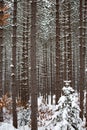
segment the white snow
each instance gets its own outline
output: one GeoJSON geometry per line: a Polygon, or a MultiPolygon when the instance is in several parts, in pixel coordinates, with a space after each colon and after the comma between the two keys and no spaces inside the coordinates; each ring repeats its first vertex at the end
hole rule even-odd
{"type": "Polygon", "coordinates": [[[9,66],[12,68],[15,66],[12,64],[9,66]]]}
{"type": "Polygon", "coordinates": [[[0,123],[0,130],[17,130],[19,129],[15,129],[11,124],[5,123],[0,123]]]}
{"type": "MultiPolygon", "coordinates": [[[[79,119],[79,112],[80,110],[78,102],[78,94],[74,92],[74,90],[70,87],[68,85],[68,90],[67,87],[63,87],[63,93],[58,102],[58,105],[56,105],[46,104],[45,99],[44,101],[43,97],[39,97],[38,100],[38,114],[39,112],[38,119],[38,130],[67,130],[68,125],[71,130],[75,130],[72,126],[72,124],[66,119],[69,118],[70,118],[69,112],[71,115],[71,111],[73,110],[76,112],[74,113],[72,118],[73,122],[75,121],[74,118],[79,119]],[[69,109],[69,105],[67,104],[66,106],[66,103],[68,96],[71,102],[72,101],[71,105],[72,109],[69,109]]],[[[30,116],[30,112],[31,114],[30,108],[29,108],[26,110],[22,108],[18,108],[17,110],[18,114],[18,123],[20,123],[20,119],[22,122],[22,124],[17,126],[19,127],[17,129],[12,126],[12,117],[8,117],[10,118],[8,119],[2,123],[0,123],[0,130],[31,130],[30,126],[29,128],[30,116]],[[8,120],[10,119],[10,121],[6,121],[8,120]],[[25,125],[25,121],[27,122],[25,125]]],[[[77,122],[78,129],[79,128],[78,130],[87,130],[84,128],[85,129],[81,129],[83,124],[84,127],[84,123],[82,123],[80,127],[77,122]]],[[[3,112],[5,113],[6,111],[4,108],[3,112]]],[[[50,97],[49,95],[49,99],[50,101],[50,97]]],[[[55,101],[55,97],[54,95],[54,99],[55,101]]],[[[29,104],[30,106],[30,101],[29,104]]],[[[79,121],[80,123],[80,120],[79,121]]]]}

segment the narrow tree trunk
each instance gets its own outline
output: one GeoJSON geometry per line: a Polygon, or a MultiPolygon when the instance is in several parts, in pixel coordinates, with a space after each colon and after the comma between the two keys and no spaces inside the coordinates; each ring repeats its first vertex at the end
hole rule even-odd
{"type": "Polygon", "coordinates": [[[53,62],[52,51],[52,45],[50,45],[50,77],[51,81],[50,79],[51,83],[50,82],[51,87],[50,85],[51,91],[51,104],[53,104],[53,69],[52,62],[53,64],[52,60],[53,62]]]}
{"type": "Polygon", "coordinates": [[[47,47],[47,43],[46,46],[46,93],[47,105],[49,101],[48,97],[49,93],[49,89],[48,78],[48,58],[47,47]]]}
{"type": "Polygon", "coordinates": [[[20,79],[21,79],[20,76],[21,75],[20,72],[20,46],[18,49],[18,58],[17,56],[18,65],[17,76],[17,80],[18,92],[18,98],[22,97],[21,96],[21,87],[20,82],[21,84],[20,79]]]}
{"type": "Polygon", "coordinates": [[[25,105],[27,105],[29,98],[29,80],[28,82],[29,77],[28,70],[29,72],[28,67],[28,30],[29,32],[28,27],[28,22],[27,24],[28,20],[27,22],[28,18],[26,21],[27,15],[28,17],[27,6],[28,5],[27,1],[24,1],[23,8],[23,40],[22,55],[22,62],[21,77],[21,102],[24,107],[28,107],[25,105]]]}
{"type": "Polygon", "coordinates": [[[29,81],[29,57],[28,59],[29,55],[28,56],[29,52],[29,0],[26,1],[27,11],[27,23],[26,21],[27,25],[26,23],[27,30],[26,28],[26,52],[27,56],[26,59],[27,67],[26,65],[27,72],[26,76],[27,74],[27,83],[28,89],[27,87],[28,91],[28,95],[27,93],[28,97],[28,101],[29,100],[30,94],[29,81]]]}
{"type": "Polygon", "coordinates": [[[37,89],[38,93],[38,97],[39,96],[40,90],[40,76],[39,67],[40,65],[39,64],[39,60],[38,58],[37,69],[37,81],[38,91],[37,89]]]}
{"type": "Polygon", "coordinates": [[[70,0],[68,0],[68,5],[67,3],[68,8],[67,13],[68,17],[67,24],[68,22],[68,26],[67,33],[68,33],[67,40],[67,44],[68,58],[68,62],[67,60],[68,64],[68,80],[70,80],[71,81],[71,85],[69,86],[72,86],[72,51],[71,40],[71,24],[70,26],[71,21],[70,18],[71,20],[70,13],[71,13],[70,8],[71,10],[70,5],[70,0]]]}
{"type": "Polygon", "coordinates": [[[63,16],[64,14],[64,22],[63,20],[64,25],[63,23],[64,29],[64,80],[70,80],[71,82],[71,87],[72,85],[72,52],[71,37],[71,24],[70,26],[71,20],[70,22],[71,16],[70,17],[71,12],[70,9],[71,9],[70,5],[70,1],[68,0],[67,0],[63,3],[63,8],[64,12],[63,16]]]}
{"type": "Polygon", "coordinates": [[[83,11],[82,6],[82,0],[80,0],[80,40],[79,38],[80,42],[80,49],[79,47],[80,51],[80,107],[81,109],[80,116],[83,120],[83,113],[84,105],[83,107],[84,93],[84,60],[83,47],[83,39],[82,34],[83,36],[82,25],[83,22],[82,9],[83,11]]]}
{"type": "Polygon", "coordinates": [[[31,59],[31,130],[37,130],[37,91],[36,76],[36,17],[37,5],[37,1],[36,0],[32,0],[31,5],[31,55],[30,53],[31,59]]]}
{"type": "Polygon", "coordinates": [[[9,89],[7,83],[8,82],[7,79],[7,59],[6,46],[5,48],[5,63],[4,67],[5,65],[4,72],[4,94],[8,93],[9,91],[9,89]]]}
{"type": "Polygon", "coordinates": [[[65,18],[66,20],[65,14],[64,12],[64,26],[63,24],[64,28],[64,81],[67,80],[67,66],[66,68],[67,64],[67,55],[66,54],[67,50],[66,47],[67,49],[66,42],[66,37],[65,24],[65,20],[66,22],[65,18]]]}
{"type": "Polygon", "coordinates": [[[46,69],[47,65],[47,49],[46,51],[47,47],[46,49],[46,43],[44,43],[43,48],[43,97],[45,100],[46,102],[47,89],[47,69],[46,71],[47,67],[46,69]]]}
{"type": "Polygon", "coordinates": [[[83,27],[84,31],[84,34],[83,39],[84,37],[83,42],[84,40],[83,45],[83,54],[84,68],[84,86],[82,87],[85,87],[86,96],[86,100],[85,98],[86,101],[86,105],[85,103],[86,107],[84,105],[85,109],[85,113],[86,123],[86,128],[87,126],[87,92],[86,79],[86,74],[85,70],[86,66],[86,37],[87,27],[86,29],[87,23],[86,17],[87,15],[87,0],[85,0],[84,3],[84,17],[83,22],[84,26],[83,24],[84,29],[83,27]]]}
{"type": "MultiPolygon", "coordinates": [[[[2,90],[2,64],[3,66],[2,61],[3,47],[3,27],[0,27],[0,98],[1,98],[3,93],[2,90]]],[[[0,122],[4,121],[3,120],[3,112],[2,107],[1,105],[0,112],[0,122]]],[[[4,6],[4,1],[2,0],[0,2],[0,7],[3,8],[4,6]]],[[[0,24],[0,26],[1,26],[1,25],[0,24]]]]}
{"type": "Polygon", "coordinates": [[[17,0],[14,0],[13,13],[13,30],[12,45],[12,67],[11,65],[12,69],[12,75],[11,73],[12,81],[12,99],[13,113],[13,125],[16,129],[17,127],[17,118],[16,103],[16,95],[17,97],[16,92],[16,36],[17,24],[16,26],[17,22],[17,0]]]}
{"type": "Polygon", "coordinates": [[[59,18],[59,0],[56,0],[56,105],[61,95],[60,81],[60,31],[59,18]]]}
{"type": "MultiPolygon", "coordinates": [[[[2,54],[3,42],[3,30],[4,29],[0,28],[0,98],[1,98],[3,93],[2,92],[2,54]]],[[[2,122],[3,121],[3,117],[2,108],[0,108],[0,121],[2,122]]]]}
{"type": "Polygon", "coordinates": [[[47,61],[47,42],[45,45],[45,82],[46,80],[45,85],[45,93],[47,103],[48,101],[48,92],[47,94],[48,90],[47,92],[48,82],[48,71],[47,66],[48,68],[47,61]]]}

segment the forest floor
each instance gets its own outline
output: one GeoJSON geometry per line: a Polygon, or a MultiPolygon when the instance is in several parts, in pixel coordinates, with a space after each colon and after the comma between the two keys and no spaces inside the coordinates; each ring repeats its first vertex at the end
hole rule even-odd
{"type": "MultiPolygon", "coordinates": [[[[49,101],[49,104],[46,104],[46,103],[42,98],[41,96],[38,100],[38,119],[37,117],[38,121],[38,130],[60,130],[60,124],[57,123],[57,125],[49,127],[48,126],[51,122],[54,117],[57,117],[57,110],[56,112],[58,105],[51,105],[49,101]]],[[[31,126],[30,116],[31,114],[30,107],[27,108],[29,109],[24,109],[23,107],[19,107],[17,108],[18,120],[18,127],[17,129],[12,126],[12,114],[9,114],[7,110],[5,108],[4,111],[4,122],[0,123],[0,130],[31,130],[30,126],[31,126]]],[[[62,122],[62,123],[66,125],[66,121],[62,122]]],[[[84,128],[85,129],[80,129],[80,128],[77,130],[87,130],[84,128]]],[[[72,128],[71,130],[76,130],[72,128]]],[[[84,121],[83,124],[84,126],[84,121]]],[[[65,130],[64,128],[63,130],[65,130]]]]}

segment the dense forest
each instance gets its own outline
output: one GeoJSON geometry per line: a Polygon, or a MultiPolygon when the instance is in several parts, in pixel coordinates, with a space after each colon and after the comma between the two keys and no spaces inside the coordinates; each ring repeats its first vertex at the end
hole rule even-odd
{"type": "MultiPolygon", "coordinates": [[[[80,110],[79,115],[81,120],[85,122],[84,128],[87,128],[87,0],[0,0],[0,122],[4,122],[4,114],[3,109],[9,110],[12,115],[12,119],[13,125],[17,129],[18,121],[17,122],[18,116],[17,109],[22,106],[26,110],[31,110],[31,130],[37,130],[38,128],[37,122],[38,122],[37,116],[38,110],[38,98],[42,97],[45,104],[57,105],[62,95],[65,94],[64,96],[69,96],[63,88],[65,85],[68,90],[69,94],[75,93],[74,91],[78,93],[80,110]],[[69,89],[70,86],[73,89],[69,89]]],[[[71,129],[67,127],[66,130],[84,130],[79,128],[75,128],[71,129]]],[[[48,128],[40,130],[52,130],[48,128]]],[[[62,108],[58,106],[59,110],[62,108]]],[[[57,130],[63,130],[62,128],[57,130]]],[[[71,99],[68,100],[71,101],[71,99]]]]}

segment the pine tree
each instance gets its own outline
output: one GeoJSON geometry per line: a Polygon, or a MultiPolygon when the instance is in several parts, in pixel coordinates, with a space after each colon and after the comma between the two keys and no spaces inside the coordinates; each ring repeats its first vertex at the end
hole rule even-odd
{"type": "Polygon", "coordinates": [[[30,119],[31,113],[30,106],[28,106],[26,110],[24,107],[21,108],[18,114],[18,121],[19,119],[18,123],[20,123],[17,125],[21,126],[30,125],[31,120],[30,119]]]}
{"type": "Polygon", "coordinates": [[[62,92],[63,90],[62,95],[60,98],[58,102],[58,104],[57,108],[56,113],[53,118],[51,124],[52,122],[53,126],[56,126],[54,127],[59,129],[57,130],[72,130],[70,129],[75,130],[83,130],[82,125],[82,121],[80,117],[79,116],[80,110],[79,106],[78,95],[74,90],[73,88],[69,86],[69,82],[66,82],[66,85],[63,87],[62,92]]]}

